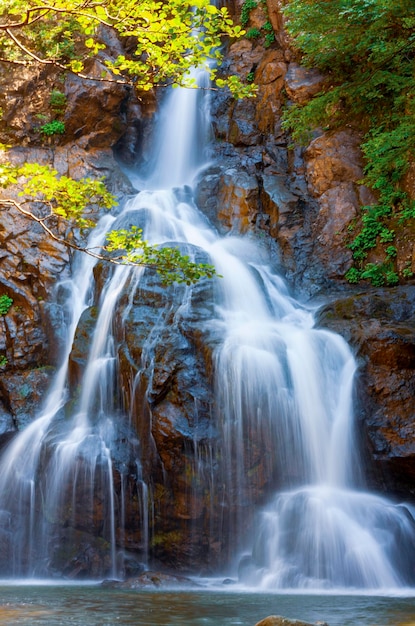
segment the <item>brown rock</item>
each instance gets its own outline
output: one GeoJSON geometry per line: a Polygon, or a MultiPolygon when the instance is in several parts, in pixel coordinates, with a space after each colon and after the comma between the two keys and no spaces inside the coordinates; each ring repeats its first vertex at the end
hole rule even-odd
{"type": "Polygon", "coordinates": [[[354,184],[350,183],[342,183],[337,186],[327,190],[319,199],[320,210],[313,229],[316,236],[314,253],[318,255],[320,261],[325,268],[329,277],[342,278],[352,263],[352,251],[344,244],[348,234],[347,227],[351,220],[356,217],[359,207],[359,203],[354,184]]]}
{"type": "Polygon", "coordinates": [[[276,40],[284,51],[286,60],[290,60],[293,55],[290,49],[290,39],[284,27],[284,17],[281,10],[285,3],[284,0],[267,0],[266,2],[269,19],[274,29],[276,40]]]}
{"type": "Polygon", "coordinates": [[[249,28],[254,28],[260,30],[267,21],[267,15],[263,7],[258,3],[257,7],[251,10],[249,17],[249,28]]]}
{"type": "Polygon", "coordinates": [[[247,39],[242,39],[232,45],[227,56],[230,66],[230,72],[239,74],[242,78],[246,78],[247,74],[252,71],[253,67],[261,61],[264,51],[264,49],[260,46],[254,47],[253,43],[247,39]]]}
{"type": "MultiPolygon", "coordinates": [[[[126,98],[129,92],[126,86],[108,82],[102,82],[86,81],[75,75],[68,75],[65,84],[65,93],[68,101],[64,117],[66,131],[62,137],[62,141],[83,137],[83,147],[87,148],[94,147],[108,147],[119,139],[123,130],[120,123],[120,110],[121,104],[126,98]]],[[[107,70],[99,60],[94,60],[87,69],[88,75],[100,77],[102,72],[107,70]]]]}
{"type": "Polygon", "coordinates": [[[409,167],[403,179],[402,184],[403,190],[406,192],[413,201],[415,198],[415,162],[412,162],[409,167]]]}
{"type": "Polygon", "coordinates": [[[256,178],[243,171],[239,171],[232,169],[226,171],[221,178],[219,192],[219,200],[218,204],[219,208],[218,217],[224,222],[227,227],[241,233],[246,232],[254,221],[258,211],[258,183],[256,178]]]}
{"type": "Polygon", "coordinates": [[[57,73],[55,69],[50,66],[41,66],[29,69],[22,66],[3,64],[0,76],[0,107],[3,112],[0,122],[0,142],[16,145],[32,145],[43,141],[40,131],[41,126],[52,119],[49,103],[51,91],[55,88],[57,73]]]}
{"type": "Polygon", "coordinates": [[[261,85],[269,84],[276,81],[277,79],[284,78],[287,72],[287,65],[284,60],[284,56],[281,50],[268,50],[262,55],[261,60],[255,72],[255,83],[261,85]]]}
{"type": "Polygon", "coordinates": [[[287,65],[284,61],[282,50],[270,50],[265,52],[255,72],[255,82],[259,87],[255,101],[256,111],[256,119],[259,129],[264,133],[274,132],[278,119],[281,108],[280,94],[284,84],[284,79],[287,69],[287,65]]]}
{"type": "Polygon", "coordinates": [[[351,132],[340,131],[335,133],[327,133],[314,140],[306,150],[305,154],[308,182],[312,193],[316,196],[320,196],[330,188],[342,182],[355,182],[362,178],[363,174],[360,147],[360,138],[351,132]]]}
{"type": "Polygon", "coordinates": [[[294,62],[293,62],[288,65],[288,69],[285,78],[285,87],[288,95],[295,103],[303,104],[308,101],[321,90],[325,79],[317,70],[306,68],[294,62]]]}
{"type": "Polygon", "coordinates": [[[343,245],[344,230],[352,219],[355,217],[359,203],[353,183],[342,183],[336,187],[328,190],[320,197],[320,211],[316,226],[319,232],[318,241],[323,245],[331,246],[335,241],[340,239],[341,245],[343,245]]]}

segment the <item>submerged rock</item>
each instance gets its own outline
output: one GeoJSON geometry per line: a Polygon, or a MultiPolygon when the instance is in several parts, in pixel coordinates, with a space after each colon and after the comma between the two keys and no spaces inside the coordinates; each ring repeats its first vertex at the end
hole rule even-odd
{"type": "Polygon", "coordinates": [[[284,617],[271,615],[265,618],[256,624],[254,626],[329,626],[326,622],[317,621],[314,625],[308,622],[301,621],[297,620],[292,620],[284,617]]]}
{"type": "Polygon", "coordinates": [[[189,587],[196,588],[199,586],[192,580],[184,576],[169,574],[157,571],[147,571],[137,577],[131,578],[124,581],[107,580],[101,584],[105,587],[127,589],[136,590],[134,589],[160,588],[165,589],[189,587]]]}

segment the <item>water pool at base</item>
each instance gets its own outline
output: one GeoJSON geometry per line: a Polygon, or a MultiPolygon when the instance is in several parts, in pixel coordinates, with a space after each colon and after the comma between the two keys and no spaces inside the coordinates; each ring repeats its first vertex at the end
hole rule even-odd
{"type": "Polygon", "coordinates": [[[397,597],[350,595],[291,595],[202,591],[135,591],[103,588],[98,586],[80,586],[12,585],[0,585],[0,623],[4,626],[13,625],[84,626],[122,625],[147,626],[253,626],[261,619],[272,614],[312,622],[325,621],[331,626],[415,626],[415,597],[397,597]]]}

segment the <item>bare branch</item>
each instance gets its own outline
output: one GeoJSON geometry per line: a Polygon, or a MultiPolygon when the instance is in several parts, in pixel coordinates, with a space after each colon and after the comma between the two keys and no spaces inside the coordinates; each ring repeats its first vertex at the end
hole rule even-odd
{"type": "MultiPolygon", "coordinates": [[[[72,70],[70,66],[66,66],[53,59],[42,59],[29,49],[8,29],[5,31],[16,45],[22,51],[37,62],[44,65],[51,65],[66,72],[67,71],[85,80],[100,82],[105,82],[123,85],[130,85],[131,81],[124,77],[122,79],[99,77],[93,77],[83,73],[72,70]]],[[[27,65],[28,61],[14,61],[11,63],[16,63],[24,65],[27,65]]],[[[1,58],[0,61],[4,61],[1,58]]]]}
{"type": "MultiPolygon", "coordinates": [[[[48,13],[58,13],[72,15],[81,15],[91,19],[103,25],[112,27],[112,23],[106,21],[94,14],[74,9],[57,8],[57,7],[46,5],[26,9],[26,13],[25,18],[19,22],[10,22],[6,24],[0,24],[0,30],[19,29],[31,25],[43,17],[48,13]],[[30,15],[39,11],[40,14],[31,19],[30,15]]],[[[99,6],[99,2],[97,4],[93,6],[99,6]]]]}
{"type": "Polygon", "coordinates": [[[7,63],[15,65],[20,65],[27,66],[28,62],[29,61],[15,60],[8,59],[1,57],[0,58],[0,63],[7,63]]]}

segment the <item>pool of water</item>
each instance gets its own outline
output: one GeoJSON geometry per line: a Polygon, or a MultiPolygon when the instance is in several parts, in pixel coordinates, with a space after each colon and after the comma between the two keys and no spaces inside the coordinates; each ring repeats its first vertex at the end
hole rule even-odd
{"type": "Polygon", "coordinates": [[[51,626],[65,625],[88,626],[119,625],[156,626],[253,626],[261,619],[271,614],[313,622],[320,620],[326,621],[330,626],[415,626],[415,597],[400,597],[351,595],[333,595],[265,594],[229,591],[152,591],[142,590],[136,591],[105,588],[95,585],[78,585],[0,584],[0,625],[46,625],[51,626]]]}

